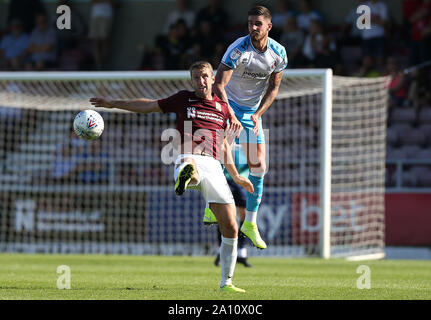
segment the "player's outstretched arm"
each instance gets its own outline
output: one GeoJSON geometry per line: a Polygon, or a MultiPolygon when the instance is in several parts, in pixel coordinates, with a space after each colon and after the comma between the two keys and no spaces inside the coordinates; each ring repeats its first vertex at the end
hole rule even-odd
{"type": "Polygon", "coordinates": [[[160,108],[157,100],[152,100],[144,98],[133,100],[107,100],[98,97],[94,97],[90,99],[90,103],[96,107],[111,108],[116,108],[132,112],[142,113],[163,112],[160,108]]]}
{"type": "Polygon", "coordinates": [[[223,144],[224,164],[228,172],[233,179],[235,183],[236,183],[241,186],[248,192],[252,194],[254,192],[254,188],[253,185],[249,179],[240,175],[237,170],[232,155],[232,147],[227,138],[225,138],[223,144]]]}
{"type": "Polygon", "coordinates": [[[243,128],[240,122],[235,115],[234,111],[229,104],[227,95],[225,90],[225,86],[227,85],[230,80],[232,76],[233,70],[224,65],[225,64],[220,63],[215,78],[215,83],[213,87],[213,92],[220,98],[227,103],[229,110],[231,118],[231,122],[230,126],[233,130],[238,131],[238,135],[243,128]]]}

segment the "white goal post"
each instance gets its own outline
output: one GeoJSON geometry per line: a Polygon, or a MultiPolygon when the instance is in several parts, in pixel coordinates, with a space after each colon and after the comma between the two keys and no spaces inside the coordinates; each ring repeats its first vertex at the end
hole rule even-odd
{"type": "MultiPolygon", "coordinates": [[[[161,132],[174,126],[174,117],[160,114],[140,115],[114,110],[98,110],[105,119],[105,131],[98,141],[89,144],[71,136],[71,123],[78,110],[91,109],[88,99],[93,96],[103,96],[109,99],[162,98],[183,89],[191,90],[188,71],[121,72],[0,72],[0,123],[3,137],[0,142],[0,251],[30,252],[157,254],[212,254],[216,249],[216,232],[200,225],[203,209],[199,194],[191,192],[182,200],[175,197],[172,187],[172,166],[164,166],[159,158],[162,147],[161,132]]],[[[269,149],[269,170],[266,178],[262,203],[258,217],[262,235],[269,245],[266,251],[250,250],[250,255],[344,257],[355,259],[362,257],[380,258],[384,256],[384,197],[387,101],[387,77],[370,79],[333,76],[330,69],[285,70],[278,98],[263,117],[269,149]]]]}

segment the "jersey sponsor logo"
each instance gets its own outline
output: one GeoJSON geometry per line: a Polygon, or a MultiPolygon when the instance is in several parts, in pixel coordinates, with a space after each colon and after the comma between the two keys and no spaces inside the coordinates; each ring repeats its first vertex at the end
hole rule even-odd
{"type": "MultiPolygon", "coordinates": [[[[190,119],[198,119],[210,121],[212,122],[223,123],[224,121],[223,117],[215,113],[211,112],[207,112],[200,110],[196,110],[196,108],[194,107],[187,107],[187,118],[190,119]]],[[[220,107],[220,112],[221,110],[221,105],[217,102],[216,103],[216,108],[220,107]],[[219,106],[217,107],[217,103],[219,106]]]]}
{"type": "Polygon", "coordinates": [[[210,112],[200,111],[194,116],[197,118],[202,120],[206,120],[212,122],[214,122],[223,123],[224,121],[223,117],[217,114],[210,112]]]}
{"type": "Polygon", "coordinates": [[[266,79],[268,75],[260,72],[253,72],[246,70],[245,70],[242,75],[243,78],[247,77],[257,79],[266,79]]]}
{"type": "Polygon", "coordinates": [[[189,97],[189,102],[198,102],[198,100],[194,99],[190,99],[189,97]]]}
{"type": "Polygon", "coordinates": [[[230,57],[232,60],[236,60],[241,57],[242,53],[239,49],[235,49],[231,52],[230,57]]]}
{"type": "Polygon", "coordinates": [[[248,58],[244,58],[241,62],[243,64],[247,64],[248,62],[248,58]]]}
{"type": "Polygon", "coordinates": [[[187,118],[196,118],[196,111],[195,107],[187,107],[187,118]]]}

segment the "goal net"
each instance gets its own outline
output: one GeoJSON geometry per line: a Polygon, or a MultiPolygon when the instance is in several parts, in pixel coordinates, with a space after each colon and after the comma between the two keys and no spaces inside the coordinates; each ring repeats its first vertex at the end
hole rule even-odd
{"type": "MultiPolygon", "coordinates": [[[[145,115],[113,110],[98,109],[105,121],[105,131],[99,140],[89,142],[79,139],[73,133],[73,119],[80,110],[91,109],[88,99],[97,95],[108,99],[161,98],[184,89],[192,90],[188,72],[173,72],[9,73],[0,73],[0,252],[60,253],[159,254],[201,255],[214,254],[218,248],[216,227],[204,227],[202,220],[205,204],[198,191],[188,191],[179,198],[173,191],[173,163],[163,163],[160,156],[169,141],[166,129],[175,128],[175,115],[151,114],[145,115]]],[[[330,76],[321,70],[288,70],[285,74],[278,98],[262,118],[267,135],[269,170],[265,178],[263,199],[258,215],[259,229],[269,248],[262,252],[249,246],[249,255],[288,256],[353,256],[382,253],[384,249],[384,190],[387,100],[386,78],[365,79],[330,76]]]]}

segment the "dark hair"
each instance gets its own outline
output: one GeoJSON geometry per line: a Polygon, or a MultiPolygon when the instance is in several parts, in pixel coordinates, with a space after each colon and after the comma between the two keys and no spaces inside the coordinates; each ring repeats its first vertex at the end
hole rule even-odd
{"type": "Polygon", "coordinates": [[[263,6],[255,6],[248,11],[248,16],[263,16],[268,19],[271,20],[272,16],[270,10],[267,8],[263,6]]]}
{"type": "Polygon", "coordinates": [[[211,64],[209,62],[205,61],[199,61],[195,62],[191,65],[189,70],[191,75],[192,73],[192,71],[196,69],[201,70],[205,68],[207,68],[212,72],[213,72],[213,68],[211,64]]]}

